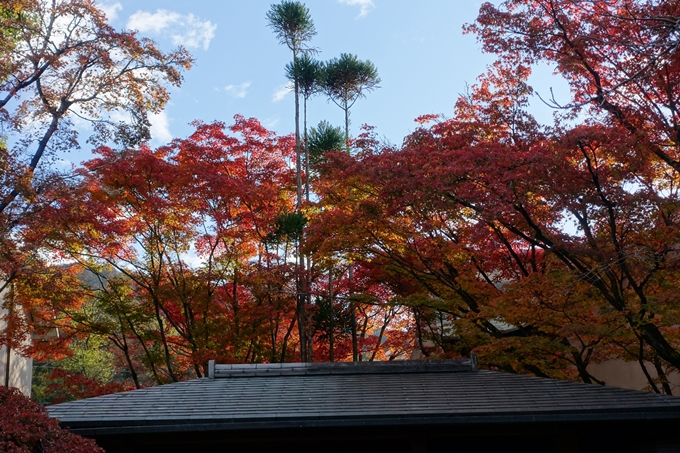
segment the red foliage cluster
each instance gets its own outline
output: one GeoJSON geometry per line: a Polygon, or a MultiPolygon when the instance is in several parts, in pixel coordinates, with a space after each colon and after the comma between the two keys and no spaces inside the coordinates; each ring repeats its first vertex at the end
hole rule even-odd
{"type": "Polygon", "coordinates": [[[47,397],[52,404],[57,404],[68,401],[99,396],[128,390],[129,389],[117,382],[112,382],[105,384],[85,376],[83,374],[56,368],[47,376],[48,384],[46,390],[47,397]]]}
{"type": "Polygon", "coordinates": [[[7,453],[104,453],[93,440],[81,437],[61,428],[57,420],[49,418],[44,407],[21,394],[17,389],[0,386],[0,451],[7,453]]]}

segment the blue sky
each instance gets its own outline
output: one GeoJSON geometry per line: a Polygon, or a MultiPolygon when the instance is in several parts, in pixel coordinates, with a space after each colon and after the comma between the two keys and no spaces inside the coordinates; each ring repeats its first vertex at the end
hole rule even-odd
{"type": "MultiPolygon", "coordinates": [[[[462,34],[461,25],[475,20],[481,0],[309,0],[304,2],[309,9],[318,32],[310,44],[321,50],[317,58],[327,60],[343,53],[352,53],[375,64],[382,80],[380,88],[357,102],[351,111],[351,133],[356,134],[362,123],[376,126],[378,135],[397,145],[415,128],[414,118],[423,114],[436,113],[450,116],[456,99],[495,58],[482,53],[475,37],[462,34]]],[[[172,99],[162,114],[152,119],[153,147],[162,144],[174,137],[186,137],[192,130],[188,123],[197,119],[207,122],[218,120],[230,123],[235,114],[258,118],[265,126],[280,134],[294,132],[294,99],[285,89],[284,67],[291,58],[290,51],[279,43],[264,19],[273,1],[253,0],[192,1],[162,0],[102,0],[99,4],[106,11],[114,28],[139,29],[139,35],[153,38],[166,51],[180,43],[188,48],[196,59],[195,67],[185,74],[185,80],[181,88],[172,90],[172,99]]],[[[342,110],[319,95],[309,102],[308,124],[313,125],[324,119],[338,126],[343,124],[342,110]]],[[[551,74],[550,68],[538,68],[532,81],[540,93],[549,94],[550,86],[565,94],[563,80],[551,74]]],[[[536,115],[546,122],[550,121],[550,110],[537,100],[531,105],[536,115]]]]}

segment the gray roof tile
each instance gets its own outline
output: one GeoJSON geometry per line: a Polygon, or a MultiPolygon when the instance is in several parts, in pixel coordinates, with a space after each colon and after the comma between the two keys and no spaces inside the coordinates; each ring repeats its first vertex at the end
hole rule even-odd
{"type": "Polygon", "coordinates": [[[77,430],[139,431],[141,424],[154,430],[175,429],[182,424],[187,430],[198,423],[218,429],[234,429],[250,427],[337,425],[381,423],[414,423],[427,418],[447,423],[494,422],[524,419],[537,421],[650,418],[680,419],[680,398],[622,389],[489,371],[474,371],[458,362],[440,362],[410,365],[391,362],[393,365],[327,366],[304,364],[285,364],[224,367],[223,378],[219,378],[221,365],[216,366],[215,379],[205,378],[49,406],[50,416],[77,430]],[[268,370],[266,374],[246,378],[235,370],[268,370]]]}

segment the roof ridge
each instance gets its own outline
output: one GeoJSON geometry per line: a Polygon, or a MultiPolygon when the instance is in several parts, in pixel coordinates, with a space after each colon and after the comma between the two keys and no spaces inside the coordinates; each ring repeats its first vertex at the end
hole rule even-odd
{"type": "Polygon", "coordinates": [[[477,359],[473,353],[470,358],[439,360],[374,361],[370,362],[322,362],[288,363],[242,364],[218,364],[213,360],[209,360],[209,378],[271,377],[311,375],[350,374],[391,374],[429,372],[469,372],[477,370],[477,359]]]}

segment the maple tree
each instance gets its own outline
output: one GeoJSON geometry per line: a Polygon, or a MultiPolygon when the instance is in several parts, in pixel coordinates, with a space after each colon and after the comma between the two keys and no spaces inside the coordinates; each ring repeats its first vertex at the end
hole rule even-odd
{"type": "Polygon", "coordinates": [[[0,449],[5,452],[18,453],[40,452],[49,453],[63,453],[67,452],[98,453],[103,452],[93,440],[84,438],[59,427],[59,422],[55,419],[49,418],[46,409],[23,395],[16,389],[0,386],[0,405],[3,409],[0,413],[0,449]]]}
{"type": "MultiPolygon", "coordinates": [[[[368,132],[360,142],[365,148],[355,157],[332,152],[316,188],[325,210],[312,225],[311,237],[319,254],[345,252],[382,268],[381,277],[414,313],[418,339],[424,354],[457,355],[477,351],[486,365],[513,371],[598,382],[588,371],[589,363],[617,356],[632,360],[658,356],[673,369],[678,346],[677,311],[669,299],[670,281],[675,281],[677,228],[672,220],[676,204],[677,175],[660,169],[657,160],[631,152],[645,146],[622,125],[592,122],[569,129],[553,130],[541,127],[525,110],[532,90],[526,82],[530,69],[500,61],[456,104],[456,116],[411,134],[400,149],[384,148],[368,132]],[[567,233],[564,228],[564,221],[576,221],[577,232],[567,233]],[[643,352],[635,353],[636,340],[643,352]]],[[[666,371],[660,370],[658,381],[664,381],[666,371]]],[[[422,117],[424,123],[437,118],[422,117]]]]}
{"type": "MultiPolygon", "coordinates": [[[[73,263],[54,272],[19,279],[15,297],[32,316],[23,318],[23,332],[37,333],[28,353],[38,358],[61,358],[73,354],[72,344],[94,337],[106,337],[119,365],[126,368],[133,385],[139,387],[205,375],[208,359],[232,362],[350,359],[355,341],[364,360],[405,358],[410,321],[403,308],[392,303],[389,288],[368,278],[371,269],[358,262],[351,278],[347,264],[322,262],[311,269],[313,302],[305,306],[307,329],[304,341],[296,334],[299,268],[292,263],[306,219],[295,210],[295,174],[289,163],[294,156],[294,137],[277,137],[254,120],[238,117],[227,133],[224,125],[195,123],[196,133],[154,151],[146,146],[120,151],[102,146],[96,151],[102,156],[85,163],[78,188],[42,211],[31,233],[73,263]],[[357,305],[357,334],[351,336],[348,314],[351,304],[357,305]],[[333,282],[326,282],[328,265],[333,266],[333,282]],[[360,300],[352,299],[352,291],[360,291],[360,300]],[[83,280],[83,268],[93,277],[83,280]],[[49,335],[58,328],[59,338],[49,335]]],[[[113,389],[68,371],[52,377],[59,385],[47,385],[46,394],[62,398],[100,394],[113,389]]]]}
{"type": "MultiPolygon", "coordinates": [[[[672,307],[666,304],[668,280],[673,278],[677,237],[675,215],[678,162],[678,116],[675,87],[679,66],[672,56],[677,40],[674,31],[679,11],[674,2],[618,1],[596,2],[511,1],[498,8],[484,3],[477,22],[468,29],[478,34],[486,50],[498,53],[501,58],[513,65],[546,61],[553,64],[571,87],[572,99],[560,108],[568,115],[586,114],[590,120],[567,135],[573,146],[579,149],[587,167],[594,194],[584,197],[572,192],[568,209],[576,219],[596,260],[586,264],[580,255],[564,254],[561,259],[590,281],[614,309],[621,314],[640,341],[649,345],[654,353],[676,368],[680,365],[676,332],[662,318],[674,318],[672,307]],[[617,190],[609,190],[604,183],[618,179],[617,190]],[[593,223],[594,205],[602,216],[597,224],[593,223]],[[611,163],[612,169],[605,172],[606,163],[611,163]]],[[[552,247],[539,236],[542,246],[552,247]]]]}
{"type": "MultiPolygon", "coordinates": [[[[191,375],[202,377],[210,357],[230,362],[285,359],[295,314],[290,312],[296,289],[289,287],[297,269],[288,262],[288,255],[276,255],[276,221],[293,208],[294,173],[288,167],[294,151],[293,137],[277,137],[254,120],[238,117],[227,133],[224,125],[195,123],[196,131],[188,138],[154,150],[147,147],[117,151],[103,146],[96,151],[102,156],[85,163],[80,188],[41,213],[51,226],[39,230],[45,242],[100,278],[98,288],[90,288],[72,309],[56,308],[65,316],[62,329],[107,336],[121,355],[136,387],[149,383],[142,375],[151,377],[152,382],[176,381],[191,375]]],[[[27,294],[24,306],[31,306],[36,297],[27,294]]]]}
{"type": "Polygon", "coordinates": [[[52,158],[79,145],[73,119],[91,122],[95,133],[87,140],[93,143],[110,142],[128,146],[150,138],[147,114],[160,112],[169,97],[168,85],[180,86],[181,72],[191,66],[192,58],[183,48],[167,53],[161,52],[152,41],[128,31],[118,32],[107,24],[105,14],[90,0],[63,0],[48,2],[27,0],[1,3],[2,27],[0,31],[0,99],[1,123],[8,136],[0,144],[0,290],[11,289],[11,293],[3,302],[7,326],[2,333],[2,344],[24,355],[57,357],[68,353],[68,336],[52,338],[62,319],[54,314],[80,307],[84,298],[76,277],[49,265],[55,259],[45,248],[37,213],[69,194],[78,178],[68,174],[61,174],[49,165],[52,158]],[[32,303],[23,303],[36,294],[32,282],[39,288],[54,291],[54,297],[37,296],[32,303]],[[37,334],[36,341],[28,348],[24,339],[37,334]],[[120,114],[128,115],[130,122],[113,120],[120,114]],[[25,315],[26,309],[34,316],[32,324],[25,315]]]}
{"type": "Polygon", "coordinates": [[[46,378],[48,383],[45,389],[44,398],[51,404],[57,404],[78,399],[89,398],[129,390],[127,387],[116,382],[111,382],[107,384],[103,384],[99,381],[95,379],[89,378],[81,373],[73,372],[58,368],[54,368],[46,378]]]}
{"type": "MultiPolygon", "coordinates": [[[[2,302],[9,311],[6,317],[7,327],[2,333],[2,343],[24,354],[38,353],[24,345],[23,340],[33,333],[44,339],[50,330],[30,332],[31,325],[25,317],[23,301],[35,293],[29,283],[40,283],[36,286],[44,289],[53,284],[57,295],[47,300],[42,295],[43,304],[30,304],[36,320],[54,319],[56,306],[78,307],[82,299],[70,299],[78,286],[76,280],[61,279],[62,271],[56,271],[47,264],[51,259],[41,240],[36,214],[63,196],[68,196],[74,181],[73,175],[62,175],[49,166],[46,159],[77,146],[77,133],[72,127],[74,118],[91,122],[94,127],[93,142],[110,140],[126,146],[149,138],[147,113],[158,113],[169,98],[167,84],[178,86],[181,81],[181,71],[190,67],[193,58],[182,48],[169,53],[161,52],[151,40],[137,37],[133,32],[118,32],[108,25],[104,15],[92,1],[68,0],[41,2],[26,0],[0,4],[2,18],[0,70],[0,106],[2,127],[9,134],[0,145],[0,288],[5,289],[16,284],[12,296],[2,302]],[[128,113],[133,122],[114,122],[117,113],[128,113]],[[51,273],[57,279],[49,282],[51,273]]],[[[66,341],[35,341],[37,345],[53,348],[56,355],[65,353],[66,341]]]]}
{"type": "Polygon", "coordinates": [[[9,132],[10,143],[0,147],[0,238],[3,254],[0,264],[0,277],[4,289],[25,267],[30,267],[37,245],[29,243],[23,236],[27,219],[57,196],[59,190],[66,189],[66,180],[49,168],[39,166],[46,156],[78,145],[76,132],[72,128],[73,117],[91,122],[97,134],[90,138],[93,142],[111,140],[126,146],[148,139],[149,124],[147,114],[159,112],[170,97],[165,83],[177,86],[181,83],[181,71],[190,67],[193,59],[183,48],[164,54],[148,39],[137,37],[133,31],[118,32],[108,25],[104,14],[90,0],[61,0],[53,2],[28,1],[2,4],[3,14],[11,17],[3,22],[2,46],[11,46],[11,51],[2,53],[0,64],[0,105],[3,128],[9,132]],[[127,113],[132,122],[115,122],[111,113],[127,113]]]}
{"type": "Polygon", "coordinates": [[[388,286],[372,276],[377,270],[368,263],[360,261],[350,264],[336,255],[314,254],[315,262],[313,284],[311,291],[314,296],[313,304],[308,307],[310,314],[310,334],[313,340],[310,344],[314,361],[362,361],[407,359],[411,353],[413,333],[411,318],[404,306],[394,303],[395,299],[394,294],[388,286]]]}
{"type": "Polygon", "coordinates": [[[588,115],[606,114],[606,124],[619,125],[645,145],[645,152],[651,154],[677,172],[680,168],[677,155],[678,139],[678,110],[675,88],[680,67],[672,56],[677,45],[675,29],[680,10],[676,2],[656,1],[623,1],[583,2],[514,0],[497,7],[489,3],[482,4],[477,22],[467,27],[467,31],[477,33],[486,51],[498,54],[504,60],[528,65],[540,62],[555,64],[555,70],[566,79],[571,89],[572,99],[562,105],[555,100],[554,106],[576,113],[586,108],[588,115]]]}
{"type": "MultiPolygon", "coordinates": [[[[19,27],[20,23],[25,21],[24,9],[28,5],[28,1],[11,0],[3,0],[0,4],[0,17],[2,17],[2,24],[0,27],[0,54],[7,55],[12,52],[16,43],[16,31],[19,27]]],[[[6,78],[8,69],[6,66],[0,73],[2,79],[6,78]]]]}

